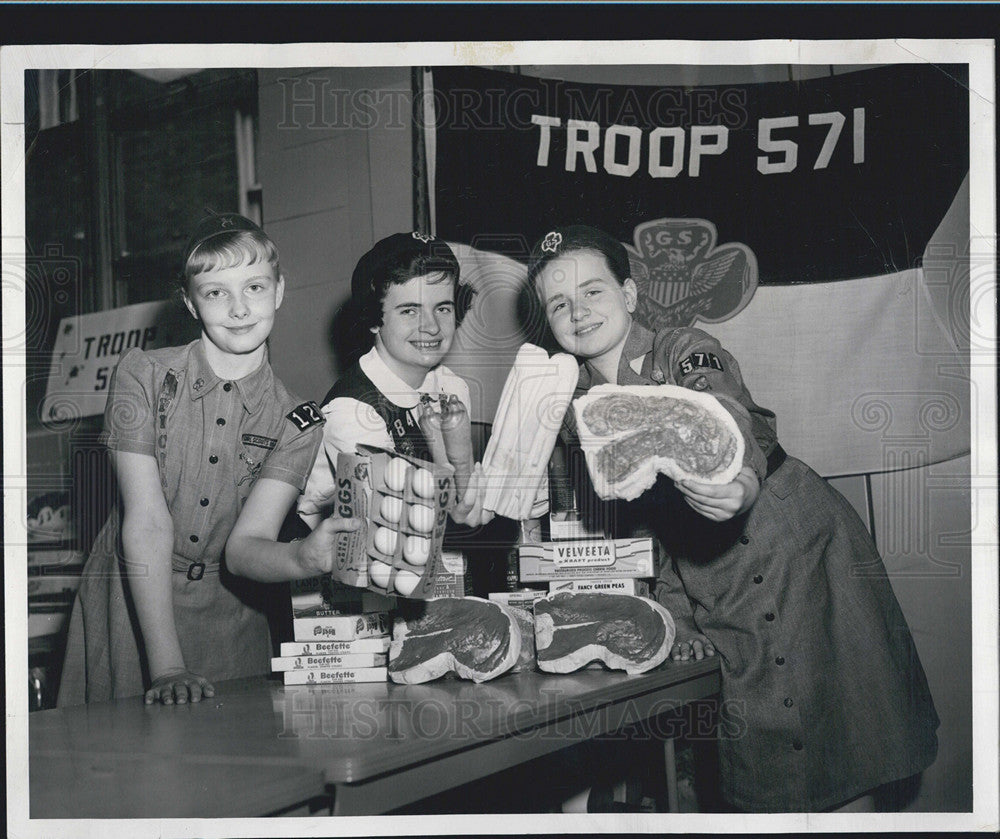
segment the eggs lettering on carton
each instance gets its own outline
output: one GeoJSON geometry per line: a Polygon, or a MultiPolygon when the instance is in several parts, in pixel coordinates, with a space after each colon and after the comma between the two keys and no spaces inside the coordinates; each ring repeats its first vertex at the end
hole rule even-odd
{"type": "Polygon", "coordinates": [[[335,579],[383,593],[422,599],[433,597],[435,576],[440,573],[441,547],[449,511],[455,504],[453,470],[422,460],[375,447],[359,446],[359,454],[339,454],[337,461],[338,506],[345,508],[341,515],[354,515],[364,519],[364,527],[350,534],[338,534],[338,557],[332,575],[335,579]]]}

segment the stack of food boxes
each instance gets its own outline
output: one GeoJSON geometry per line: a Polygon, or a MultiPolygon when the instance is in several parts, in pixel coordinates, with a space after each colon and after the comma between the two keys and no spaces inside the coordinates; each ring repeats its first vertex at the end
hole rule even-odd
{"type": "Polygon", "coordinates": [[[442,550],[448,512],[454,504],[454,484],[451,471],[422,460],[373,447],[361,446],[358,454],[339,454],[336,466],[337,493],[335,515],[362,520],[363,526],[354,532],[338,534],[331,575],[292,583],[293,642],[281,644],[281,656],[272,660],[272,670],[283,673],[284,684],[312,684],[385,680],[392,612],[397,596],[418,599],[467,594],[463,554],[442,550]]]}
{"type": "Polygon", "coordinates": [[[657,573],[657,543],[651,535],[637,534],[629,538],[608,539],[603,531],[590,530],[568,476],[569,471],[565,466],[566,449],[559,445],[553,455],[549,478],[549,514],[546,520],[529,520],[522,523],[517,555],[517,578],[522,587],[514,591],[490,594],[490,598],[511,605],[529,607],[539,598],[555,592],[562,591],[650,596],[650,583],[657,573]]]}
{"type": "Polygon", "coordinates": [[[388,611],[394,606],[394,598],[338,584],[328,576],[292,582],[292,609],[293,641],[281,643],[280,657],[272,658],[272,671],[283,673],[284,684],[325,684],[343,682],[362,682],[385,681],[390,627],[388,611]]]}

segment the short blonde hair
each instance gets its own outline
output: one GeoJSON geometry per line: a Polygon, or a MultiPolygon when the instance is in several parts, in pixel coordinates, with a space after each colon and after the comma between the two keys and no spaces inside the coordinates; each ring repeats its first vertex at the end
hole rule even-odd
{"type": "Polygon", "coordinates": [[[184,268],[182,281],[183,289],[187,291],[189,281],[193,276],[210,271],[223,270],[243,265],[251,265],[265,262],[273,268],[276,276],[280,275],[279,255],[276,247],[270,238],[261,231],[245,230],[234,230],[215,235],[200,244],[188,255],[184,268]]]}

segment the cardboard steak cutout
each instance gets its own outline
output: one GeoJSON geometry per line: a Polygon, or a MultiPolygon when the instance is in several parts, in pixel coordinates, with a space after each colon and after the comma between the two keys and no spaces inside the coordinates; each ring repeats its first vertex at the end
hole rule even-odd
{"type": "Polygon", "coordinates": [[[666,659],[675,637],[675,626],[671,614],[657,602],[632,595],[559,592],[537,601],[534,606],[536,654],[539,668],[546,672],[565,673],[579,669],[594,661],[599,661],[609,668],[624,670],[631,675],[654,669],[666,659]]]}
{"type": "Polygon", "coordinates": [[[574,400],[573,405],[580,441],[595,490],[602,499],[619,498],[631,501],[654,484],[658,472],[677,480],[687,479],[716,484],[730,483],[740,471],[744,452],[744,441],[734,418],[713,395],[672,385],[650,386],[622,386],[606,384],[594,387],[585,395],[574,400]]]}
{"type": "Polygon", "coordinates": [[[521,647],[517,661],[510,672],[517,672],[536,669],[533,614],[530,610],[514,606],[507,606],[506,608],[516,617],[521,634],[521,647]]]}
{"type": "Polygon", "coordinates": [[[406,611],[401,610],[395,619],[389,653],[388,675],[392,681],[404,684],[418,684],[434,680],[452,671],[460,678],[481,682],[495,678],[511,669],[518,660],[521,647],[521,632],[516,617],[505,607],[497,603],[473,597],[439,598],[417,603],[411,603],[406,611]]]}

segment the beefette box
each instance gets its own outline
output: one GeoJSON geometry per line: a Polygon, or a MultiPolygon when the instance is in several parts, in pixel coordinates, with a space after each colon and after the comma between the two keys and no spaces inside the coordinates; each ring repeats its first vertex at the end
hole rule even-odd
{"type": "Polygon", "coordinates": [[[655,577],[657,573],[657,550],[653,538],[640,538],[609,540],[589,540],[530,543],[519,546],[520,582],[542,582],[575,579],[588,580],[655,577]]]}

